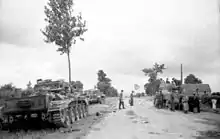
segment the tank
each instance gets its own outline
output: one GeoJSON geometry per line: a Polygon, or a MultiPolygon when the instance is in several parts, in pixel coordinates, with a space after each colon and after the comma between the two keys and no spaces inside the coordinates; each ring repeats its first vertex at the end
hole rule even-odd
{"type": "Polygon", "coordinates": [[[81,96],[77,94],[70,93],[70,89],[68,84],[62,80],[55,81],[49,80],[38,80],[37,84],[34,87],[34,95],[29,96],[20,98],[12,98],[5,100],[5,104],[2,110],[3,118],[3,124],[7,124],[10,130],[13,127],[18,123],[25,121],[34,120],[41,121],[41,123],[50,123],[54,125],[59,128],[60,127],[70,127],[72,123],[82,118],[87,117],[88,113],[88,102],[85,97],[81,96]]]}
{"type": "Polygon", "coordinates": [[[90,105],[92,103],[99,103],[100,104],[105,103],[105,95],[100,91],[96,89],[93,89],[85,91],[87,94],[88,99],[89,97],[89,101],[90,105]]]}

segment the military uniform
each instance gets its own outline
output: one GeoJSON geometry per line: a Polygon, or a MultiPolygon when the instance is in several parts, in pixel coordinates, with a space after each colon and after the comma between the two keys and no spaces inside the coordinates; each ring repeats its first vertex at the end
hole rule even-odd
{"type": "MultiPolygon", "coordinates": [[[[194,99],[193,97],[194,105],[194,109],[197,108],[198,113],[200,113],[200,102],[198,94],[194,94],[194,99]]],[[[194,112],[195,112],[196,111],[194,111],[194,112]]]]}
{"type": "Polygon", "coordinates": [[[132,106],[133,106],[134,101],[133,98],[134,100],[133,95],[133,91],[130,96],[130,102],[129,102],[131,107],[132,106]]]}
{"type": "Polygon", "coordinates": [[[186,114],[189,110],[188,97],[189,96],[184,96],[182,100],[183,104],[183,109],[186,114]]]}
{"type": "Polygon", "coordinates": [[[124,104],[123,95],[122,91],[119,96],[119,108],[120,110],[122,105],[123,109],[125,109],[124,104]]]}
{"type": "Polygon", "coordinates": [[[170,96],[170,107],[171,111],[175,111],[175,105],[174,101],[175,97],[174,99],[174,93],[172,92],[170,96]]]}

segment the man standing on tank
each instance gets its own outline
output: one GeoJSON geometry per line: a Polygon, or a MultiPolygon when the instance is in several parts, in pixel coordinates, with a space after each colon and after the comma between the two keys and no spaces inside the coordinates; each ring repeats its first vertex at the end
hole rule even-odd
{"type": "Polygon", "coordinates": [[[122,105],[123,109],[125,109],[124,105],[123,94],[124,91],[122,89],[121,92],[119,96],[119,108],[120,110],[122,105]]]}

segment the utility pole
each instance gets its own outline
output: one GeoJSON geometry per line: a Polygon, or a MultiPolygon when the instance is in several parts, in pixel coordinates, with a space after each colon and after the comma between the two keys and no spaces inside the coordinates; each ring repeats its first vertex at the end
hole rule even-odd
{"type": "Polygon", "coordinates": [[[181,66],[181,86],[183,82],[183,76],[182,67],[182,63],[181,66]]]}

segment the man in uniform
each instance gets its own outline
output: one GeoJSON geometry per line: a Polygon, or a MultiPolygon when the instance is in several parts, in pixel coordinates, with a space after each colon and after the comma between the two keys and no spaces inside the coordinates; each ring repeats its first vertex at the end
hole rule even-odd
{"type": "Polygon", "coordinates": [[[198,94],[199,89],[197,88],[195,93],[194,94],[194,108],[197,108],[198,113],[200,113],[200,105],[199,92],[198,94]]]}
{"type": "Polygon", "coordinates": [[[134,92],[133,90],[132,93],[130,95],[130,101],[129,99],[130,106],[133,106],[134,100],[133,96],[134,92]]]}
{"type": "Polygon", "coordinates": [[[188,100],[189,100],[188,96],[183,96],[182,100],[184,113],[188,113],[189,109],[189,107],[188,100]]]}
{"type": "Polygon", "coordinates": [[[174,91],[173,89],[170,95],[170,104],[171,108],[170,106],[171,111],[175,111],[175,107],[174,98],[175,100],[174,95],[174,91]]]}
{"type": "Polygon", "coordinates": [[[124,110],[125,109],[124,105],[123,94],[123,90],[121,90],[121,92],[119,96],[119,109],[121,109],[121,104],[124,110]]]}
{"type": "Polygon", "coordinates": [[[201,98],[202,104],[203,104],[207,103],[208,99],[208,95],[206,91],[204,91],[204,93],[201,98]]]}

